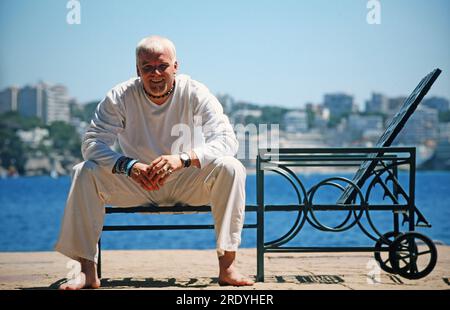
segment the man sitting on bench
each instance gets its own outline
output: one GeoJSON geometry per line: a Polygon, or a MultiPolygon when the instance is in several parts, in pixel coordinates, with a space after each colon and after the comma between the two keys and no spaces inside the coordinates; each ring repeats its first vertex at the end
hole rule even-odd
{"type": "Polygon", "coordinates": [[[97,243],[101,235],[105,213],[105,204],[124,207],[151,203],[160,205],[181,203],[191,205],[201,205],[210,204],[215,225],[216,245],[219,261],[219,284],[241,286],[254,284],[251,280],[244,277],[234,267],[235,255],[241,240],[241,234],[244,221],[246,169],[234,156],[237,152],[238,144],[232,127],[219,102],[204,85],[185,75],[176,75],[178,68],[174,44],[168,39],[152,35],[140,41],[136,49],[136,66],[138,76],[114,87],[99,104],[82,143],[83,162],[74,167],[72,183],[68,197],[59,238],[55,250],[81,263],[80,283],[68,283],[61,285],[61,289],[97,288],[101,285],[96,271],[98,251],[97,243]],[[201,126],[202,141],[191,146],[191,136],[195,130],[201,126]],[[113,151],[111,147],[117,139],[124,154],[113,151]],[[189,136],[182,141],[176,136],[182,129],[189,136]]]}

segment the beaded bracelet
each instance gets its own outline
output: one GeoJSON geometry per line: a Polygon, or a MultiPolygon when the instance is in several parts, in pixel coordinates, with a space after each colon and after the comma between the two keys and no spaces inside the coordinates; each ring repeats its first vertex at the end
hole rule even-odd
{"type": "Polygon", "coordinates": [[[130,161],[129,161],[126,167],[126,174],[129,178],[130,175],[131,169],[132,168],[134,164],[138,162],[138,160],[134,159],[130,161]]]}
{"type": "Polygon", "coordinates": [[[122,156],[117,160],[115,164],[112,172],[116,174],[126,174],[128,164],[134,159],[124,156],[122,156]]]}

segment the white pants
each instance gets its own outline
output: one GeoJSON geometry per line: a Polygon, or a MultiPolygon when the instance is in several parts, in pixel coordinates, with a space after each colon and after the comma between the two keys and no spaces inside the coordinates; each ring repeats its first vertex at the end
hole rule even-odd
{"type": "Polygon", "coordinates": [[[158,191],[147,191],[143,189],[131,179],[124,175],[117,175],[91,161],[86,161],[74,166],[71,186],[66,205],[59,238],[55,250],[75,260],[82,258],[97,262],[98,251],[97,246],[103,227],[106,204],[121,207],[141,205],[153,203],[163,206],[178,203],[193,205],[211,205],[212,213],[215,223],[216,245],[218,256],[222,256],[225,251],[236,251],[240,244],[245,212],[245,186],[246,172],[245,168],[235,157],[225,156],[217,159],[207,166],[200,169],[194,167],[184,168],[173,173],[158,191]]]}

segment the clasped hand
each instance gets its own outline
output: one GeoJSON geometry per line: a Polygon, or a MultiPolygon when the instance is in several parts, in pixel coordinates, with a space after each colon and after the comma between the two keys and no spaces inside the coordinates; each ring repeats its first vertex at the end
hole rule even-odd
{"type": "Polygon", "coordinates": [[[131,172],[130,177],[136,182],[144,189],[150,191],[155,190],[159,190],[165,183],[170,175],[174,172],[182,168],[183,166],[179,155],[162,155],[154,160],[149,164],[142,163],[138,162],[139,163],[134,164],[131,172]]]}

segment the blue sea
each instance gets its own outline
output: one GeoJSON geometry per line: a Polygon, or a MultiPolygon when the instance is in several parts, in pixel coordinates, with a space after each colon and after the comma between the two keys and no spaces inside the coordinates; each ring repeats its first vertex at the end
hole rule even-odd
{"type": "MultiPolygon", "coordinates": [[[[70,177],[62,177],[55,179],[44,176],[38,177],[22,177],[0,180],[0,251],[51,251],[57,239],[67,196],[70,186],[70,177]]],[[[416,228],[432,239],[450,245],[450,172],[418,172],[416,178],[416,205],[433,227],[429,228],[416,228]]],[[[181,231],[146,231],[104,232],[102,236],[102,248],[107,249],[214,249],[215,241],[213,230],[183,230],[181,231]]],[[[286,245],[315,246],[371,246],[375,243],[363,233],[358,225],[341,233],[319,231],[307,222],[296,237],[286,245]]],[[[167,215],[122,215],[107,215],[105,224],[213,224],[211,214],[167,215]]],[[[297,202],[297,196],[288,182],[280,176],[273,174],[267,174],[265,180],[265,204],[289,204],[297,202]]],[[[272,240],[282,236],[291,228],[297,217],[297,212],[266,212],[265,227],[265,240],[272,240]]],[[[392,211],[373,211],[368,213],[380,233],[392,230],[392,211]]],[[[344,211],[316,212],[316,217],[323,225],[332,226],[338,225],[346,218],[348,213],[344,211]]],[[[328,186],[319,188],[315,195],[314,203],[333,203],[340,194],[339,190],[333,187],[328,186]]],[[[256,175],[248,175],[246,191],[248,204],[256,204],[256,175]]],[[[247,248],[256,247],[256,229],[244,229],[241,247],[247,248]]],[[[333,176],[324,174],[299,175],[304,185],[308,188],[324,179],[333,176]]],[[[377,186],[370,201],[381,202],[381,192],[377,186]]],[[[246,223],[256,223],[256,215],[253,213],[246,213],[246,223]]],[[[364,214],[360,223],[375,236],[364,214]]],[[[400,180],[407,185],[407,173],[400,173],[400,180]]],[[[401,229],[407,231],[407,224],[401,229]]],[[[350,179],[352,175],[342,175],[350,179]]]]}

